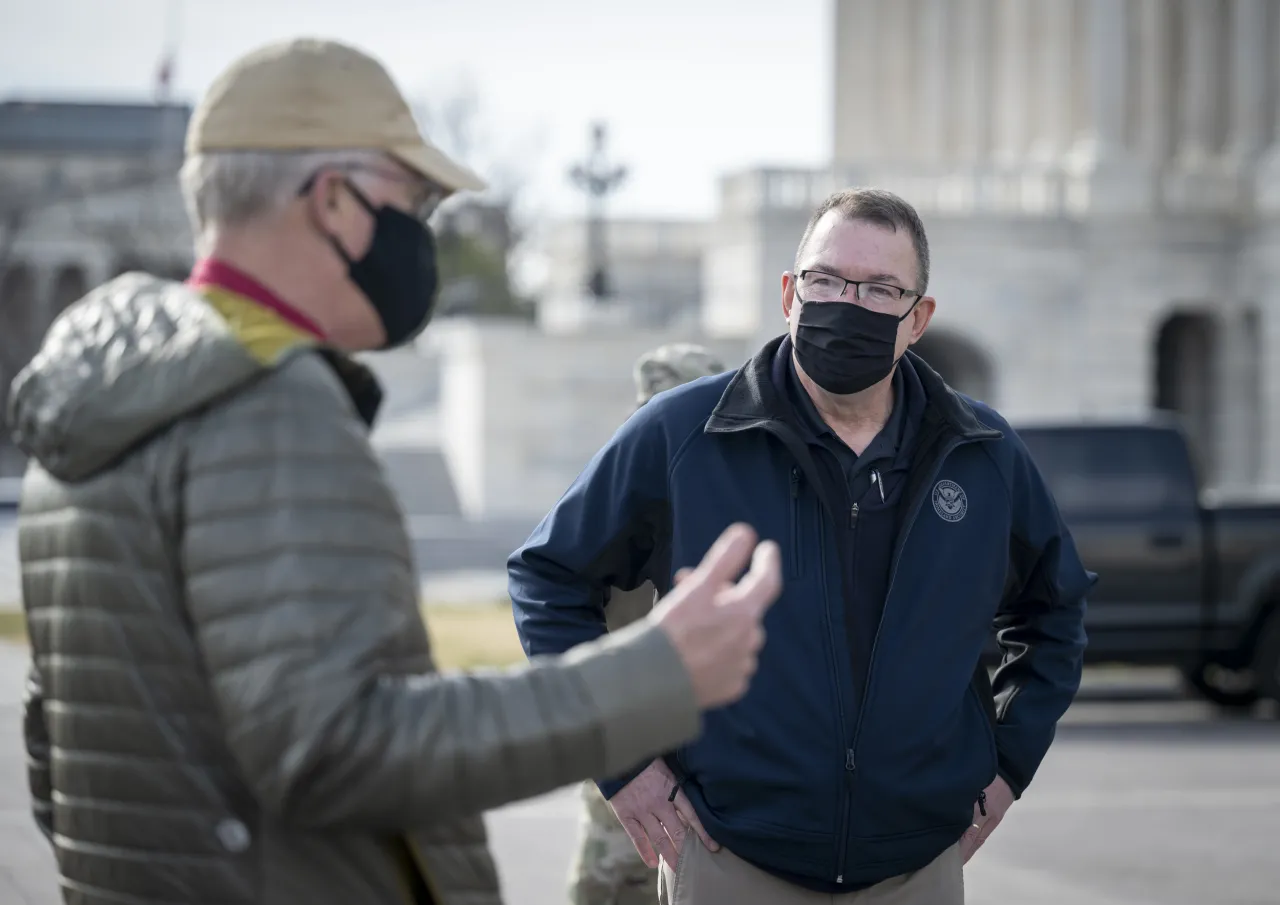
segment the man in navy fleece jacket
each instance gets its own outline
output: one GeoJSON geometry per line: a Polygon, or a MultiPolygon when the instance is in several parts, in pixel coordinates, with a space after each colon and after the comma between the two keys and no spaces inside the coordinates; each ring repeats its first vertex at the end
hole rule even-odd
{"type": "Polygon", "coordinates": [[[564,651],[605,631],[605,588],[633,588],[648,579],[665,591],[681,568],[695,563],[726,524],[742,520],[782,545],[786,564],[784,593],[766,617],[768,640],[748,696],[707,715],[698,741],[598,784],[647,861],[662,864],[658,896],[696,905],[849,901],[947,905],[963,902],[962,867],[1030,783],[1078,686],[1083,659],[1085,595],[1092,585],[1046,486],[1017,434],[992,408],[957,393],[908,348],[926,331],[937,304],[927,293],[929,258],[924,228],[912,206],[886,191],[837,192],[815,213],[799,245],[795,269],[782,277],[782,309],[790,329],[736,372],[701,379],[657,396],[627,421],[508,563],[517,630],[529,655],[564,651]],[[993,626],[1005,657],[992,682],[978,661],[993,626]]]}

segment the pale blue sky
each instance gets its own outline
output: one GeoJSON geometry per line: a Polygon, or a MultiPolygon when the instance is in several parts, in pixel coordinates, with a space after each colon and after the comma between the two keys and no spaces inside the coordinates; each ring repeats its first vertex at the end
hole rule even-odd
{"type": "Polygon", "coordinates": [[[0,97],[149,98],[165,39],[167,13],[173,7],[181,24],[175,95],[192,100],[235,55],[264,42],[300,34],[344,38],[382,57],[408,96],[428,98],[471,80],[481,101],[482,123],[494,155],[530,169],[532,205],[542,214],[575,214],[582,205],[563,173],[586,145],[588,122],[601,115],[612,124],[614,149],[631,166],[632,176],[613,204],[615,214],[706,216],[714,211],[717,175],[756,165],[815,164],[827,159],[830,146],[831,0],[483,0],[0,0],[0,97]]]}

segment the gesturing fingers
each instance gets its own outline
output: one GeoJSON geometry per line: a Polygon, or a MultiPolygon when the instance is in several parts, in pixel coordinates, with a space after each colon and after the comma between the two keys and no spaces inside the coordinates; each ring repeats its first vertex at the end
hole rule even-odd
{"type": "Polygon", "coordinates": [[[737,523],[728,527],[716,541],[698,566],[685,581],[704,583],[716,589],[723,585],[734,581],[742,572],[751,558],[756,545],[756,534],[748,525],[737,523]]]}
{"type": "Polygon", "coordinates": [[[764,541],[757,545],[753,554],[749,571],[737,584],[723,592],[719,599],[721,603],[728,604],[740,603],[751,606],[763,611],[776,600],[782,588],[781,567],[781,555],[777,544],[772,541],[764,541]]]}

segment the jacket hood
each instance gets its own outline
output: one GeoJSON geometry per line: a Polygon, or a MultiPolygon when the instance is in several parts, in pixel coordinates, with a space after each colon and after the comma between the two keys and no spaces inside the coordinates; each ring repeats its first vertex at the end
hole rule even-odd
{"type": "Polygon", "coordinates": [[[103,285],[66,310],[52,325],[39,352],[13,382],[9,394],[8,421],[15,443],[58,479],[80,481],[103,469],[149,436],[263,372],[263,366],[247,352],[225,320],[200,294],[184,285],[133,272],[103,285]]]}

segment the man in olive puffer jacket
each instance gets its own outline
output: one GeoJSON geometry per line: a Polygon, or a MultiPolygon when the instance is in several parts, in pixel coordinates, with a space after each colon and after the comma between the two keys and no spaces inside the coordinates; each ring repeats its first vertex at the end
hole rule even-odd
{"type": "Polygon", "coordinates": [[[185,285],[130,273],[99,288],[63,313],[11,390],[8,421],[31,463],[24,485],[19,534],[23,589],[33,653],[25,722],[35,816],[56,849],[63,898],[70,905],[492,905],[501,897],[479,812],[594,775],[607,775],[698,735],[701,711],[741,697],[763,640],[759,619],[780,586],[777,548],[736,525],[654,616],[607,640],[500,675],[436,675],[417,600],[418,582],[402,517],[366,436],[381,397],[373,376],[346,353],[407,343],[428,322],[436,292],[435,248],[425,220],[441,197],[481,182],[421,138],[400,92],[377,61],[341,43],[299,40],[255,50],[221,75],[192,116],[182,181],[203,256],[185,285]]]}

